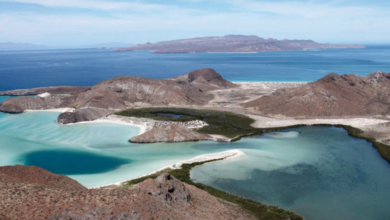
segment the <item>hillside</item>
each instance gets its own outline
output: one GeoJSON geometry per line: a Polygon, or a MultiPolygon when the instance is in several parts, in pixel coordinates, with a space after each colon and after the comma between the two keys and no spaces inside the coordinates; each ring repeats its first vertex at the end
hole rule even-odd
{"type": "Polygon", "coordinates": [[[27,110],[39,110],[57,108],[76,108],[75,112],[70,112],[64,113],[59,116],[58,121],[65,124],[83,121],[89,121],[103,117],[111,113],[139,106],[157,105],[170,106],[182,106],[203,105],[208,103],[214,97],[207,92],[218,89],[224,89],[236,87],[236,85],[223,79],[219,73],[212,69],[202,69],[171,79],[153,79],[131,76],[122,76],[106,80],[96,84],[92,88],[84,87],[51,87],[27,90],[16,90],[0,93],[7,95],[36,94],[38,91],[43,93],[47,92],[52,94],[46,97],[21,97],[5,100],[0,105],[0,111],[10,113],[21,113],[27,110]]]}
{"type": "Polygon", "coordinates": [[[0,199],[1,203],[0,214],[0,220],[13,219],[17,220],[26,219],[30,220],[53,219],[71,219],[75,220],[92,219],[186,219],[190,220],[205,219],[215,220],[236,219],[255,219],[252,215],[235,205],[221,200],[200,189],[182,182],[169,174],[162,174],[156,179],[148,179],[128,189],[87,189],[75,181],[65,176],[57,175],[38,167],[14,166],[0,167],[0,199]]]}
{"type": "Polygon", "coordinates": [[[386,115],[390,113],[390,74],[379,71],[366,76],[346,75],[339,75],[335,73],[331,73],[316,82],[309,83],[299,88],[289,88],[278,90],[271,95],[262,97],[253,101],[242,104],[246,108],[252,108],[262,114],[270,116],[305,117],[330,116],[365,116],[386,115]]]}

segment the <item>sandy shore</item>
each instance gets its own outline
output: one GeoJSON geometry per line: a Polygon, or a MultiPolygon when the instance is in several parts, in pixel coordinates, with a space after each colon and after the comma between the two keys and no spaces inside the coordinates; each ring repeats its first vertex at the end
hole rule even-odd
{"type": "Polygon", "coordinates": [[[99,188],[111,186],[119,186],[124,183],[129,181],[154,174],[167,169],[180,169],[183,164],[190,164],[199,162],[203,162],[211,160],[228,159],[235,158],[240,156],[245,155],[242,151],[235,149],[234,150],[230,150],[217,153],[201,155],[193,158],[176,163],[173,164],[168,166],[163,167],[155,171],[138,177],[115,183],[97,187],[92,187],[95,188],[99,188]]]}
{"type": "Polygon", "coordinates": [[[54,109],[35,110],[30,110],[28,109],[23,112],[39,112],[43,111],[56,112],[64,113],[65,112],[73,112],[76,110],[73,108],[56,108],[54,109]]]}
{"type": "Polygon", "coordinates": [[[113,115],[109,115],[109,116],[92,121],[81,122],[68,124],[66,125],[73,125],[91,123],[89,124],[96,123],[111,123],[125,125],[131,126],[138,127],[140,130],[138,135],[142,134],[151,129],[152,127],[149,126],[145,124],[138,124],[131,120],[124,117],[118,117],[113,115]]]}

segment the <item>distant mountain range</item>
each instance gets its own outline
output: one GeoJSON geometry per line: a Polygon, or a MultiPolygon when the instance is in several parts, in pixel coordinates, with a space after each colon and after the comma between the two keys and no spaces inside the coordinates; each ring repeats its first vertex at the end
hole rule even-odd
{"type": "Polygon", "coordinates": [[[290,51],[314,49],[341,48],[365,48],[361,45],[351,45],[329,44],[330,43],[323,44],[315,42],[311,40],[279,40],[270,38],[266,39],[257,36],[233,35],[227,35],[220,37],[206,37],[187,39],[167,41],[155,43],[148,43],[130,47],[117,49],[117,51],[149,50],[153,53],[201,53],[224,52],[239,52],[243,53],[260,52],[283,51],[290,51]]]}
{"type": "Polygon", "coordinates": [[[43,49],[47,49],[47,47],[43,45],[39,45],[24,43],[15,43],[7,42],[5,43],[0,43],[0,50],[30,50],[43,49]]]}

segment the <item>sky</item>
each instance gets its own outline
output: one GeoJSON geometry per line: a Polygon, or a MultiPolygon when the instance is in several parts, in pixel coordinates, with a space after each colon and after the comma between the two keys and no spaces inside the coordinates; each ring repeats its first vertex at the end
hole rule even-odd
{"type": "Polygon", "coordinates": [[[158,0],[0,0],[0,42],[8,42],[42,44],[50,46],[62,46],[83,45],[110,42],[125,42],[134,44],[186,38],[209,36],[221,36],[231,34],[256,35],[264,38],[289,39],[310,39],[322,43],[390,44],[390,0],[297,0],[293,1],[279,0],[158,0]]]}

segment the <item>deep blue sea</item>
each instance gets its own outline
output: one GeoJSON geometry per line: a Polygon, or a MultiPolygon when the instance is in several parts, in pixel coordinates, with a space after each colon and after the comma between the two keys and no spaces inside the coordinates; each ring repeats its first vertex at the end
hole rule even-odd
{"type": "Polygon", "coordinates": [[[70,50],[11,51],[7,52],[0,52],[0,91],[14,89],[64,85],[81,86],[88,86],[109,78],[125,75],[139,76],[153,78],[168,78],[187,73],[200,68],[214,68],[225,78],[232,81],[314,81],[331,72],[335,72],[340,74],[353,73],[359,75],[366,75],[372,72],[380,70],[390,73],[390,46],[369,46],[364,49],[332,49],[324,51],[298,51],[255,53],[211,53],[189,54],[152,54],[147,51],[117,52],[110,50],[84,49],[70,50]]]}

